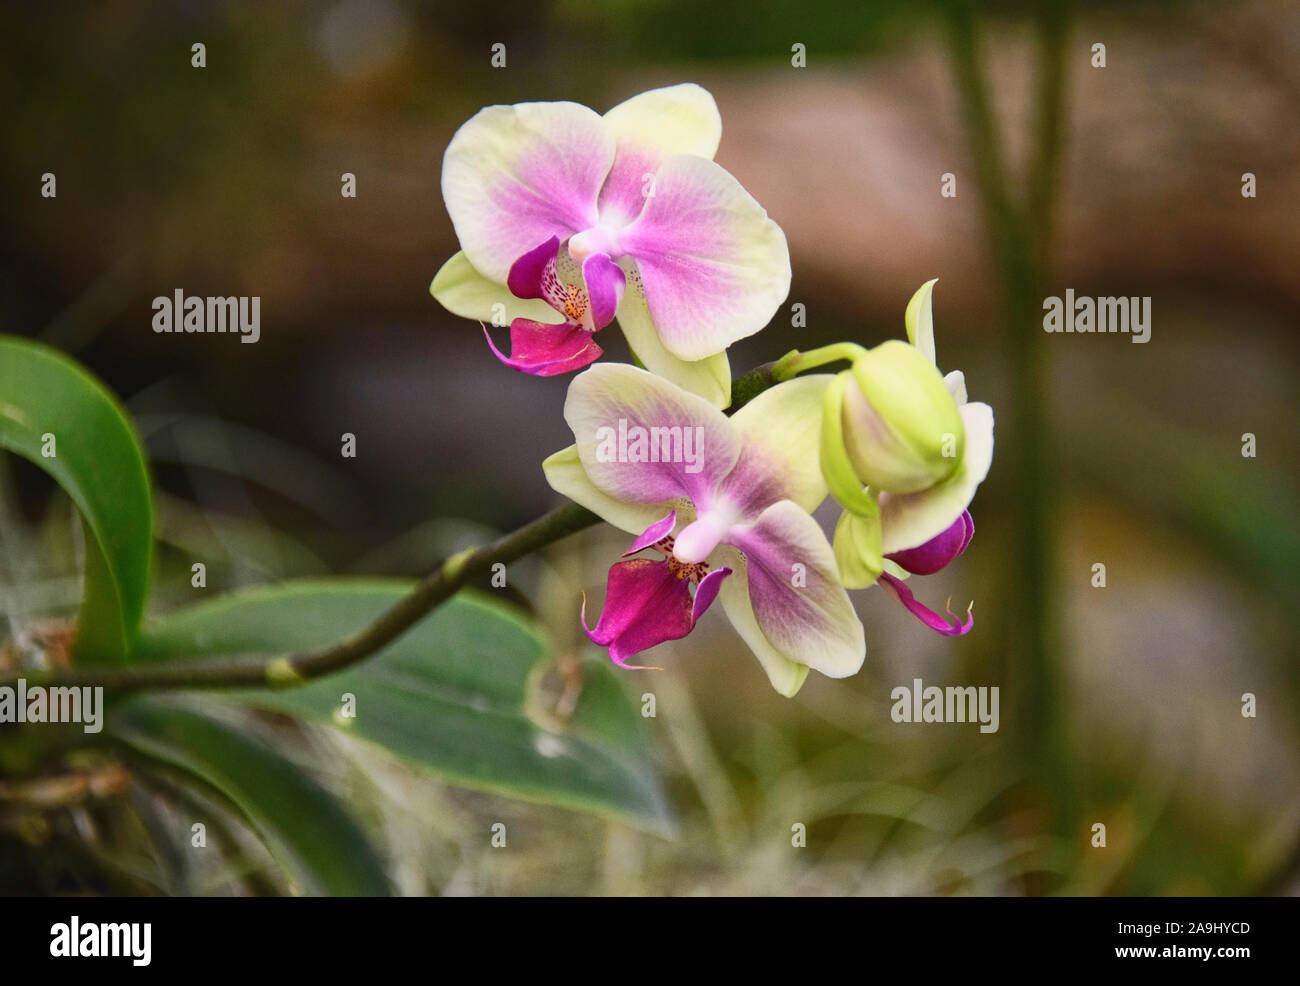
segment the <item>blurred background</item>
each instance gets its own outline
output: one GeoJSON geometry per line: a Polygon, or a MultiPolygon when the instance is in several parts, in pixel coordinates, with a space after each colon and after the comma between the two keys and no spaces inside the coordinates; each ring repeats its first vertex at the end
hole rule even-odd
{"type": "MultiPolygon", "coordinates": [[[[978,533],[963,559],[916,588],[931,606],[975,600],[976,629],[965,639],[935,637],[877,590],[854,594],[869,638],[866,668],[848,682],[812,677],[795,700],[780,699],[721,615],[654,655],[667,670],[626,675],[629,694],[658,696],[651,730],[681,831],[675,841],[589,816],[455,789],[418,776],[329,731],[302,730],[282,741],[362,811],[402,893],[1296,894],[1300,885],[1300,521],[1296,516],[1300,285],[1300,9],[1284,0],[1232,3],[905,3],[899,0],[757,5],[731,0],[536,0],[457,5],[396,0],[245,4],[109,2],[91,5],[38,4],[9,12],[0,65],[5,121],[0,259],[2,331],[40,339],[80,359],[127,403],[153,461],[160,524],[153,611],[190,602],[189,562],[205,557],[213,590],[326,573],[421,574],[449,552],[521,524],[555,504],[538,463],[571,440],[560,414],[568,378],[534,380],[499,366],[475,324],[449,316],[427,294],[435,270],[458,248],[439,193],[440,158],[455,128],[485,104],[569,98],[601,110],[651,87],[694,80],[714,93],[724,121],[719,159],[787,231],[795,273],[790,300],[768,329],[731,350],[734,375],[796,347],[902,337],[906,300],[933,276],[939,366],[964,370],[972,399],[990,402],[998,419],[995,466],[972,507],[978,533]],[[180,288],[189,294],[261,296],[261,342],[153,333],[151,300],[180,288]],[[913,680],[1001,687],[1001,729],[892,723],[889,692],[913,680]],[[1152,297],[1152,341],[1043,333],[1041,300],[1065,293],[1152,297]],[[493,852],[484,833],[498,819],[517,834],[508,853],[493,852]],[[357,458],[340,457],[341,433],[356,435],[357,458]],[[342,173],[356,175],[356,199],[339,196],[342,173]],[[792,824],[807,825],[807,848],[791,848],[792,824]],[[43,173],[57,175],[57,198],[40,196],[43,173]],[[206,68],[191,68],[192,43],[206,45],[206,68]],[[807,327],[791,325],[793,303],[806,305],[807,327]],[[1244,173],[1256,175],[1257,197],[1242,197],[1244,173]],[[1092,847],[1093,824],[1106,825],[1106,848],[1092,847]]],[[[77,608],[70,510],[37,469],[7,457],[1,573],[7,628],[77,608]]],[[[580,590],[596,605],[624,535],[597,527],[519,569],[510,591],[576,653],[580,590]]],[[[102,870],[75,868],[60,889],[121,890],[102,870]]],[[[190,892],[246,892],[249,886],[218,865],[190,892]]],[[[148,886],[144,851],[114,842],[134,878],[148,886]]],[[[602,341],[612,359],[627,356],[614,328],[602,341]]]]}

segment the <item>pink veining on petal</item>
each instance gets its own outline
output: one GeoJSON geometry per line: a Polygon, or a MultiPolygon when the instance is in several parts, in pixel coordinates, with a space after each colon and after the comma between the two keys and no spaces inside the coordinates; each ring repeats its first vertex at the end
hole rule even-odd
{"type": "Polygon", "coordinates": [[[906,584],[888,573],[882,573],[878,583],[920,621],[928,627],[943,635],[953,636],[967,634],[973,627],[973,603],[968,607],[965,623],[956,624],[956,617],[948,610],[951,622],[917,601],[906,584]]]}
{"type": "Polygon", "coordinates": [[[611,302],[615,310],[621,298],[623,279],[621,268],[616,275],[607,271],[598,263],[593,266],[593,277],[597,277],[601,291],[602,321],[596,322],[588,292],[582,286],[565,282],[559,278],[557,262],[561,245],[557,237],[552,238],[519,257],[512,265],[507,280],[508,289],[519,298],[544,300],[570,323],[591,332],[603,327],[613,318],[613,312],[605,313],[611,302]]]}
{"type": "Polygon", "coordinates": [[[560,246],[559,237],[552,236],[547,240],[519,257],[511,266],[507,280],[507,286],[513,295],[522,299],[543,299],[559,312],[563,310],[564,292],[556,275],[556,262],[560,246]]]}

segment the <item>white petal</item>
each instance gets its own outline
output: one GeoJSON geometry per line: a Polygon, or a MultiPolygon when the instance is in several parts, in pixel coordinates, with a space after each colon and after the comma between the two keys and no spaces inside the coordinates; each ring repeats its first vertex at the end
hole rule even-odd
{"type": "Polygon", "coordinates": [[[759,661],[773,688],[780,694],[787,697],[793,697],[802,686],[810,669],[807,665],[795,662],[777,650],[766,638],[757,624],[744,580],[736,578],[741,566],[740,554],[733,549],[723,547],[719,553],[727,566],[733,568],[733,574],[722,581],[719,597],[725,612],[736,631],[759,661]]]}
{"type": "Polygon", "coordinates": [[[937,364],[933,328],[932,297],[933,287],[938,279],[932,279],[921,286],[910,300],[905,313],[905,323],[909,341],[921,351],[932,364],[937,364]]]}
{"type": "Polygon", "coordinates": [[[943,379],[955,402],[960,406],[968,403],[968,396],[963,371],[950,371],[943,379]]]}
{"type": "Polygon", "coordinates": [[[963,405],[960,409],[966,432],[965,454],[961,466],[947,481],[928,490],[902,495],[880,494],[880,503],[883,532],[883,551],[888,554],[919,546],[947,529],[970,504],[980,483],[984,480],[991,465],[993,450],[993,412],[988,405],[976,402],[963,405]]]}
{"type": "Polygon", "coordinates": [[[677,153],[691,154],[711,159],[715,155],[721,136],[721,118],[712,95],[698,84],[688,83],[643,92],[615,106],[604,115],[604,120],[616,138],[629,140],[655,150],[662,157],[677,153]]]}

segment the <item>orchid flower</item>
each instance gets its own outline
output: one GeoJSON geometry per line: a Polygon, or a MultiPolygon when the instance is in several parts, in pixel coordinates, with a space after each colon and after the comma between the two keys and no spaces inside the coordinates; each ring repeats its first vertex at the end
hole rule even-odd
{"type": "Polygon", "coordinates": [[[965,622],[957,623],[949,608],[948,613],[952,620],[947,620],[916,600],[904,580],[910,575],[929,575],[941,570],[962,553],[969,544],[974,532],[974,524],[969,511],[963,510],[961,516],[943,532],[920,546],[885,555],[885,570],[879,575],[878,584],[926,626],[946,636],[963,635],[973,628],[972,604],[968,607],[965,622]]]}
{"type": "Polygon", "coordinates": [[[616,315],[631,348],[645,367],[724,408],[731,398],[727,346],[762,329],[787,295],[791,273],[785,235],[734,177],[712,160],[721,136],[721,121],[712,96],[698,85],[686,84],[641,93],[602,115],[573,102],[537,102],[484,108],[459,129],[445,151],[442,192],[462,249],[441,268],[429,290],[452,313],[502,325],[508,317],[513,355],[499,359],[527,373],[545,375],[581,368],[602,354],[592,336],[616,315]]]}
{"type": "Polygon", "coordinates": [[[591,366],[571,383],[563,412],[577,443],[545,460],[544,470],[551,487],[635,537],[628,555],[652,548],[664,557],[617,562],[610,570],[605,608],[589,637],[608,649],[614,662],[626,667],[628,658],[661,642],[686,636],[715,598],[762,665],[776,691],[788,696],[798,691],[811,668],[831,677],[848,677],[861,667],[865,654],[864,632],[838,576],[833,550],[811,514],[828,492],[816,458],[825,376],[801,377],[765,391],[729,418],[708,401],[642,369],[613,363],[591,366]]]}
{"type": "Polygon", "coordinates": [[[910,574],[931,574],[963,552],[975,530],[967,508],[992,464],[994,414],[988,405],[968,401],[963,373],[956,370],[941,378],[935,364],[931,279],[918,290],[908,304],[905,320],[910,345],[890,341],[869,352],[855,346],[826,347],[824,352],[792,354],[783,361],[794,367],[815,365],[848,355],[854,368],[838,375],[825,391],[821,463],[832,493],[845,509],[835,527],[834,548],[843,584],[854,589],[879,583],[928,626],[943,633],[965,633],[973,624],[968,611],[966,622],[955,627],[916,601],[903,582],[910,574]]]}

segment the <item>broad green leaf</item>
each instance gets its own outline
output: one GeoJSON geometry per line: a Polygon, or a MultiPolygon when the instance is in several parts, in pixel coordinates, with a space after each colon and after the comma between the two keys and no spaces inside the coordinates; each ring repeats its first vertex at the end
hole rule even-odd
{"type": "MultiPolygon", "coordinates": [[[[537,712],[532,696],[537,675],[545,667],[549,646],[533,627],[507,607],[487,598],[463,593],[448,601],[383,651],[355,667],[296,688],[236,692],[241,699],[255,705],[329,723],[451,783],[618,818],[661,835],[671,833],[673,825],[636,711],[610,667],[600,664],[583,667],[583,689],[574,715],[566,725],[537,712]],[[342,715],[343,695],[355,695],[355,718],[342,715]]],[[[278,654],[317,648],[356,633],[399,599],[414,585],[403,579],[304,580],[239,593],[186,609],[145,630],[135,657],[140,661],[250,654],[278,654]]]]}
{"type": "Polygon", "coordinates": [[[76,644],[77,658],[83,664],[122,660],[134,641],[143,611],[149,578],[152,532],[152,508],[144,457],[133,430],[117,401],[103,386],[69,358],[43,345],[14,337],[0,336],[0,446],[23,456],[50,473],[78,507],[86,526],[85,588],[76,644]]]}
{"type": "Polygon", "coordinates": [[[344,806],[292,762],[230,724],[173,700],[136,698],[115,709],[108,722],[109,733],[152,760],[193,775],[221,793],[250,820],[274,856],[306,892],[317,895],[344,896],[380,896],[392,893],[380,859],[344,806]]]}

